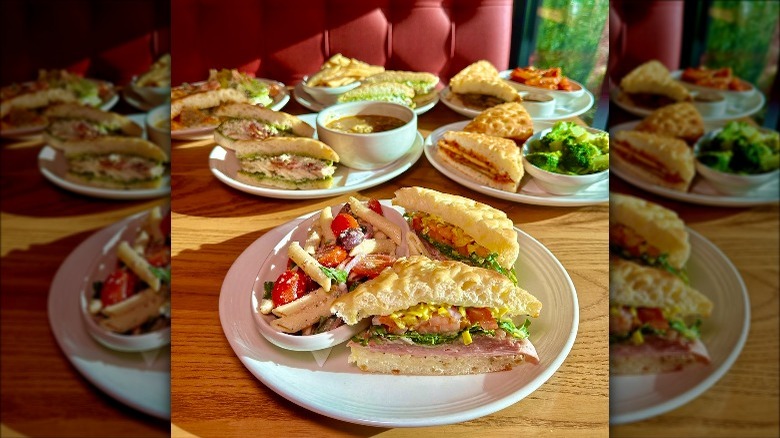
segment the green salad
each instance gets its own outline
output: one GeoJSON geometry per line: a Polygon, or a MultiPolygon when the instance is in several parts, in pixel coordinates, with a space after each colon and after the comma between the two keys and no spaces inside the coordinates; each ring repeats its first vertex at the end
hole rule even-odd
{"type": "Polygon", "coordinates": [[[529,143],[526,158],[530,163],[543,170],[560,174],[577,175],[585,175],[599,172],[609,168],[609,138],[607,133],[591,133],[585,128],[572,122],[561,121],[556,123],[550,132],[540,138],[529,143]]]}
{"type": "Polygon", "coordinates": [[[780,134],[775,131],[763,131],[759,128],[748,124],[744,122],[732,121],[713,137],[700,143],[697,157],[700,162],[718,171],[737,174],[756,174],[769,172],[779,168],[780,163],[778,150],[780,143],[780,134]]]}

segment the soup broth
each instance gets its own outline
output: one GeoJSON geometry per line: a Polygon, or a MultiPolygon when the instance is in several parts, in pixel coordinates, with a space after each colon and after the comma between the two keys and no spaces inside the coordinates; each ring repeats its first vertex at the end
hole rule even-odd
{"type": "Polygon", "coordinates": [[[355,115],[341,118],[333,121],[326,125],[328,129],[349,133],[363,134],[374,133],[392,130],[400,127],[407,123],[402,120],[394,117],[378,115],[355,115]]]}

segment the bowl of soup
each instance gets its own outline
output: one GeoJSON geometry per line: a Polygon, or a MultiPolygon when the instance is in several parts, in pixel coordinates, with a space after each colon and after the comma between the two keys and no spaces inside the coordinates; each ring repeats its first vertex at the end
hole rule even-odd
{"type": "Polygon", "coordinates": [[[399,159],[409,151],[414,143],[417,135],[417,115],[408,107],[396,103],[363,101],[339,104],[326,108],[319,113],[316,120],[317,137],[336,151],[340,158],[340,164],[360,170],[369,170],[381,168],[399,159]]]}
{"type": "Polygon", "coordinates": [[[159,146],[170,156],[171,146],[171,133],[170,104],[165,104],[155,108],[148,113],[146,117],[146,128],[148,139],[159,146]]]}

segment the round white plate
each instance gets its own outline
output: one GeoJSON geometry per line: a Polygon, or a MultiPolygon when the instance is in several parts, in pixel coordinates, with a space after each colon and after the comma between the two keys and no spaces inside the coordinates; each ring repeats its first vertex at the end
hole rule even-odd
{"type": "MultiPolygon", "coordinates": [[[[64,154],[58,149],[45,145],[38,154],[38,167],[43,176],[51,182],[64,189],[80,194],[99,198],[125,200],[133,200],[154,198],[170,195],[170,175],[167,170],[161,186],[154,189],[122,190],[89,186],[66,179],[68,164],[64,154]]],[[[143,138],[146,138],[145,114],[134,114],[127,117],[141,126],[144,130],[143,138]]]]}
{"type": "MultiPolygon", "coordinates": [[[[580,115],[589,110],[593,105],[595,101],[594,96],[586,88],[580,97],[573,99],[565,105],[556,106],[554,113],[551,117],[538,118],[534,117],[533,121],[552,121],[566,119],[580,115]]],[[[440,100],[453,111],[470,118],[476,117],[481,111],[469,108],[454,100],[450,88],[447,86],[440,91],[440,100]]]]}
{"type": "MultiPolygon", "coordinates": [[[[730,102],[723,115],[715,117],[710,116],[706,117],[701,117],[706,121],[731,120],[750,116],[756,113],[764,106],[765,100],[763,93],[756,89],[756,92],[736,102],[730,102]]],[[[648,116],[655,110],[648,108],[634,105],[632,102],[627,101],[619,87],[614,86],[610,88],[610,97],[611,101],[629,113],[639,116],[648,116]]]]}
{"type": "MultiPolygon", "coordinates": [[[[295,100],[304,107],[312,111],[318,112],[329,106],[319,102],[303,89],[303,82],[299,82],[294,88],[293,92],[295,100]]],[[[431,97],[421,101],[415,100],[416,106],[413,110],[417,115],[423,114],[433,108],[439,100],[439,96],[438,93],[432,92],[431,97]]]]}
{"type": "MultiPolygon", "coordinates": [[[[740,196],[732,196],[724,195],[705,179],[698,176],[694,177],[688,192],[682,192],[659,186],[647,181],[627,168],[618,155],[613,153],[614,157],[610,164],[610,172],[627,182],[637,187],[660,196],[694,204],[727,207],[744,207],[774,203],[780,201],[780,187],[776,180],[748,192],[740,196]]],[[[620,124],[610,128],[610,134],[623,130],[633,129],[640,121],[633,121],[620,124]]],[[[722,127],[726,121],[707,121],[705,125],[705,132],[722,127]]]]}
{"type": "MultiPolygon", "coordinates": [[[[206,126],[182,129],[178,130],[172,130],[171,135],[172,139],[179,140],[195,140],[204,139],[212,137],[216,125],[214,126],[206,126]]],[[[279,90],[279,94],[275,96],[272,103],[268,108],[278,112],[290,101],[290,94],[286,87],[283,83],[269,79],[261,78],[254,78],[258,81],[266,83],[270,85],[276,85],[279,90]]]]}
{"type": "MultiPolygon", "coordinates": [[[[46,125],[39,125],[35,126],[31,126],[0,130],[0,137],[9,138],[14,138],[25,137],[39,134],[45,129],[46,125]]],[[[108,111],[119,102],[119,96],[114,87],[113,84],[107,83],[113,91],[109,97],[104,101],[103,101],[99,107],[101,110],[108,111]]],[[[106,82],[93,79],[90,80],[94,82],[106,82]]]]}
{"type": "MultiPolygon", "coordinates": [[[[375,186],[385,182],[401,174],[410,168],[420,157],[423,151],[423,137],[418,133],[414,143],[409,152],[394,162],[382,168],[373,170],[357,170],[339,164],[334,175],[334,182],[332,187],[325,189],[293,190],[270,187],[263,187],[246,184],[235,179],[240,168],[240,164],[233,151],[217,145],[211,152],[209,156],[209,167],[217,179],[230,186],[247,193],[279,199],[312,199],[330,197],[375,186]]],[[[305,114],[298,117],[314,127],[317,114],[305,114]]]]}
{"type": "MultiPolygon", "coordinates": [[[[424,152],[430,164],[443,174],[452,180],[475,191],[498,198],[522,203],[538,205],[572,207],[599,204],[609,202],[609,178],[594,184],[584,190],[572,195],[554,195],[545,191],[535,183],[534,179],[526,172],[523,177],[517,192],[508,192],[483,185],[454,169],[449,168],[436,154],[437,142],[445,132],[451,130],[460,131],[471,121],[462,121],[442,126],[431,132],[425,141],[424,152]]],[[[534,131],[538,132],[553,126],[552,122],[534,120],[534,131]]]]}
{"type": "Polygon", "coordinates": [[[712,315],[703,321],[701,329],[702,339],[710,354],[711,364],[704,368],[698,367],[678,372],[637,376],[610,376],[610,424],[621,424],[633,422],[656,416],[677,408],[699,396],[716,383],[730,368],[738,357],[747,338],[750,324],[750,304],[747,290],[739,273],[727,257],[715,245],[699,234],[689,229],[691,254],[687,267],[691,285],[709,297],[714,303],[712,315]]]}
{"type": "Polygon", "coordinates": [[[234,262],[223,283],[220,296],[219,311],[223,330],[235,353],[249,371],[264,384],[285,398],[311,411],[333,418],[358,424],[386,427],[403,427],[440,425],[466,421],[496,412],[523,399],[549,379],[565,360],[574,342],[578,326],[578,302],[575,288],[567,272],[556,258],[541,243],[519,230],[520,255],[515,266],[521,286],[536,296],[544,305],[540,316],[531,322],[531,338],[541,359],[538,365],[524,365],[508,371],[477,375],[455,376],[401,376],[366,373],[347,363],[348,349],[344,344],[334,347],[324,365],[320,367],[309,352],[294,352],[277,347],[265,339],[256,329],[251,306],[251,292],[261,261],[266,259],[280,240],[302,222],[304,216],[270,231],[251,244],[234,262]],[[457,388],[451,391],[442,388],[457,388]]]}
{"type": "Polygon", "coordinates": [[[84,241],[66,258],[53,279],[48,298],[48,313],[51,329],[61,349],[76,369],[93,384],[110,396],[131,407],[148,414],[166,420],[170,419],[170,346],[152,352],[138,353],[123,353],[104,347],[91,337],[81,316],[80,297],[84,281],[90,274],[89,269],[102,254],[104,247],[129,224],[138,219],[144,212],[125,219],[94,234],[84,241]]]}

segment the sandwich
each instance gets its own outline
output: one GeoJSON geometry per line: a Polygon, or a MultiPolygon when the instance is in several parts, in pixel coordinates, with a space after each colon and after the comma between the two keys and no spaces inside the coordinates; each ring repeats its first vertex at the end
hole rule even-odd
{"type": "Polygon", "coordinates": [[[281,136],[307,137],[312,138],[315,129],[296,116],[262,107],[245,103],[237,103],[221,106],[214,111],[214,115],[224,121],[215,129],[214,136],[217,143],[225,147],[233,149],[232,145],[239,140],[262,140],[270,137],[281,136]]]}
{"type": "Polygon", "coordinates": [[[681,83],[673,79],[668,69],[660,62],[656,60],[651,60],[637,67],[621,80],[620,87],[629,101],[635,105],[653,109],[674,103],[692,100],[691,94],[681,83]]]}
{"type": "Polygon", "coordinates": [[[517,280],[514,265],[519,253],[519,246],[513,222],[503,212],[488,205],[460,196],[442,193],[434,190],[418,187],[405,187],[396,191],[392,203],[405,209],[404,217],[421,244],[421,254],[437,260],[456,260],[472,266],[480,267],[495,271],[505,276],[516,284],[517,280]]]}
{"type": "Polygon", "coordinates": [[[688,102],[683,102],[665,106],[654,111],[640,122],[635,129],[641,131],[678,138],[685,141],[689,144],[695,143],[704,133],[704,123],[700,114],[693,104],[688,102]]]}
{"type": "Polygon", "coordinates": [[[242,168],[238,171],[236,179],[247,184],[258,186],[265,186],[289,189],[318,189],[331,187],[333,183],[333,176],[336,170],[335,164],[339,161],[338,155],[327,145],[315,139],[303,137],[273,137],[262,141],[250,140],[235,140],[231,145],[242,168]]]}
{"type": "Polygon", "coordinates": [[[523,105],[519,102],[509,102],[494,106],[483,111],[464,127],[464,131],[486,134],[509,139],[514,141],[519,146],[534,134],[533,125],[533,121],[523,105]]]}
{"type": "Polygon", "coordinates": [[[482,60],[469,65],[454,76],[449,83],[454,99],[458,100],[464,106],[481,111],[506,102],[518,102],[523,101],[518,91],[501,78],[496,68],[486,60],[482,60]]]}
{"type": "Polygon", "coordinates": [[[307,78],[306,85],[313,87],[317,86],[334,88],[343,86],[357,81],[361,81],[367,77],[384,71],[384,67],[369,64],[354,58],[348,58],[339,53],[330,58],[321,66],[319,71],[307,78]]]}
{"type": "Polygon", "coordinates": [[[364,84],[383,83],[387,82],[394,83],[399,83],[412,88],[416,96],[421,96],[429,93],[433,91],[439,82],[439,78],[435,75],[425,72],[395,71],[386,71],[365,78],[362,82],[364,84]]]}
{"type": "Polygon", "coordinates": [[[407,85],[401,83],[387,82],[382,82],[378,83],[372,83],[364,84],[339,96],[337,101],[340,103],[358,101],[377,101],[397,103],[411,108],[415,107],[414,96],[415,98],[415,92],[413,88],[407,85]]]}
{"type": "Polygon", "coordinates": [[[436,154],[444,164],[462,173],[481,184],[501,190],[511,192],[516,192],[524,173],[521,154],[520,150],[514,142],[510,140],[485,134],[469,132],[447,131],[437,143],[436,154]]]}
{"type": "Polygon", "coordinates": [[[454,261],[435,261],[420,255],[400,259],[373,279],[361,284],[354,290],[336,299],[330,310],[352,326],[364,318],[371,318],[371,326],[348,343],[351,351],[348,361],[366,372],[421,375],[445,375],[476,374],[507,370],[524,363],[539,364],[539,358],[528,336],[529,319],[518,325],[509,317],[523,315],[538,317],[542,306],[539,300],[500,274],[454,261]]]}
{"type": "Polygon", "coordinates": [[[49,122],[43,133],[44,140],[50,145],[56,148],[63,148],[65,142],[110,136],[115,137],[141,137],[144,129],[127,117],[119,114],[73,103],[53,106],[44,111],[44,115],[49,122]]]}
{"type": "Polygon", "coordinates": [[[633,173],[650,183],[660,186],[683,192],[687,191],[695,175],[695,159],[692,149],[683,141],[679,139],[645,132],[625,130],[614,133],[613,149],[620,162],[633,173]]]}
{"type": "Polygon", "coordinates": [[[11,129],[27,127],[44,127],[48,122],[42,112],[51,105],[62,103],[75,103],[97,107],[114,92],[112,87],[107,83],[86,79],[63,70],[40,70],[38,80],[20,84],[14,84],[4,87],[0,91],[0,119],[2,119],[2,129],[11,129]]]}
{"type": "Polygon", "coordinates": [[[164,151],[157,145],[141,138],[135,137],[104,136],[98,137],[65,141],[59,144],[58,148],[62,150],[69,166],[66,178],[72,181],[92,186],[115,189],[141,189],[156,188],[161,186],[168,157],[164,151]]]}
{"type": "Polygon", "coordinates": [[[700,322],[711,314],[713,304],[706,296],[689,285],[685,268],[690,252],[688,234],[682,221],[674,212],[658,205],[630,196],[612,193],[610,197],[610,347],[610,373],[615,374],[639,374],[677,371],[698,364],[708,364],[710,360],[706,347],[700,340],[700,322]]]}
{"type": "Polygon", "coordinates": [[[173,130],[203,126],[214,126],[219,124],[219,118],[212,114],[214,108],[230,103],[246,103],[254,105],[268,106],[273,103],[271,87],[256,79],[234,69],[230,70],[225,69],[219,70],[211,69],[208,81],[195,85],[187,84],[171,89],[171,118],[173,130]]]}

